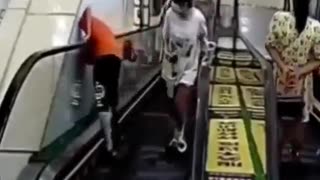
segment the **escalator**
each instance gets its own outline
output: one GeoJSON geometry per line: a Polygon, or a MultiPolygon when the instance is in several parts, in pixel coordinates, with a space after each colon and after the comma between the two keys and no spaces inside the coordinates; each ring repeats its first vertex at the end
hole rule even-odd
{"type": "Polygon", "coordinates": [[[277,139],[269,137],[273,136],[276,137],[275,128],[270,126],[275,120],[274,101],[271,94],[274,89],[272,85],[272,72],[271,67],[247,39],[238,31],[239,25],[238,3],[236,0],[233,11],[233,17],[230,17],[231,25],[227,27],[222,26],[222,22],[228,18],[220,16],[220,8],[226,8],[220,5],[220,1],[217,2],[215,28],[216,41],[218,45],[215,56],[207,70],[206,74],[207,78],[207,94],[203,97],[208,99],[202,111],[204,115],[202,129],[205,141],[202,155],[199,160],[202,168],[201,180],[240,179],[250,180],[253,179],[259,180],[266,179],[270,179],[274,180],[278,179],[277,169],[277,158],[276,154],[272,158],[269,153],[278,153],[276,148],[273,146],[277,144],[277,139]]]}
{"type": "MultiPolygon", "coordinates": [[[[106,154],[105,143],[102,134],[98,133],[88,140],[82,135],[69,145],[76,149],[68,148],[58,156],[52,159],[44,158],[43,160],[39,154],[37,160],[35,156],[21,175],[21,179],[25,179],[26,175],[31,174],[33,167],[42,166],[41,170],[37,172],[36,176],[26,179],[74,179],[78,180],[83,179],[91,179],[100,180],[104,179],[127,180],[148,180],[152,179],[157,180],[182,180],[187,179],[190,175],[192,163],[192,148],[191,144],[192,138],[192,127],[187,138],[190,143],[188,151],[183,154],[178,153],[167,148],[167,144],[171,141],[174,124],[173,120],[168,113],[170,111],[166,93],[166,89],[158,74],[148,84],[131,104],[122,114],[119,119],[121,121],[122,140],[121,147],[128,153],[120,159],[116,159],[112,158],[106,154]],[[81,141],[86,143],[81,145],[81,141]]],[[[99,127],[99,123],[95,126],[99,127]]]]}
{"type": "MultiPolygon", "coordinates": [[[[93,152],[104,151],[103,140],[100,130],[100,124],[96,120],[98,116],[95,110],[92,106],[90,112],[91,101],[89,102],[84,102],[89,109],[89,113],[77,119],[71,119],[76,123],[70,128],[67,127],[63,133],[49,144],[42,147],[41,151],[31,151],[26,152],[22,151],[12,152],[13,153],[25,153],[29,156],[23,162],[19,163],[27,166],[20,172],[12,172],[20,175],[17,179],[52,179],[71,178],[72,170],[86,168],[79,175],[87,174],[88,168],[95,167],[98,159],[104,158],[103,153],[99,153],[92,155],[93,152]],[[78,165],[84,163],[84,166],[78,165]],[[56,174],[51,172],[57,172],[56,174]]],[[[138,44],[140,49],[144,48],[142,53],[140,53],[138,59],[141,64],[133,66],[131,64],[125,67],[125,71],[131,73],[137,71],[135,79],[126,79],[122,82],[125,86],[120,87],[121,93],[119,112],[123,115],[118,121],[126,121],[144,100],[150,90],[158,82],[159,74],[159,63],[154,63],[154,57],[157,57],[157,49],[153,46],[152,52],[147,44],[150,44],[150,37],[157,37],[156,31],[159,29],[159,25],[149,27],[140,29],[117,35],[117,39],[122,40],[131,40],[138,44]],[[146,57],[147,53],[154,55],[153,57],[146,57]]],[[[62,47],[56,47],[52,49],[39,51],[34,53],[27,58],[18,70],[4,96],[0,110],[0,143],[6,128],[10,123],[10,116],[13,109],[29,75],[40,62],[49,61],[51,56],[65,54],[69,52],[76,52],[80,51],[85,47],[86,41],[62,47]]],[[[63,121],[66,119],[60,116],[59,118],[51,118],[49,116],[47,121],[63,121]]],[[[74,76],[69,70],[68,76],[74,76]]],[[[89,81],[88,86],[93,85],[89,81]]],[[[153,41],[153,45],[157,44],[153,41]]],[[[99,162],[99,165],[104,164],[99,162]]],[[[68,88],[64,86],[61,88],[68,88]]]]}
{"type": "MultiPolygon", "coordinates": [[[[192,148],[191,143],[188,151],[182,155],[166,148],[172,137],[174,124],[173,119],[169,116],[168,112],[170,112],[166,93],[166,89],[160,78],[158,73],[125,109],[119,118],[119,124],[121,120],[122,142],[122,147],[126,149],[127,155],[120,159],[110,158],[106,153],[105,144],[102,134],[98,133],[88,140],[84,139],[80,136],[80,140],[72,142],[70,146],[75,146],[74,149],[67,149],[59,156],[53,159],[45,158],[41,161],[41,156],[33,157],[32,161],[22,174],[21,178],[32,171],[32,166],[36,166],[39,161],[47,162],[37,175],[36,179],[64,179],[89,179],[142,180],[146,179],[177,180],[184,180],[190,176],[190,170],[192,163],[192,148]],[[83,144],[79,143],[84,140],[83,144]]],[[[192,127],[187,137],[188,141],[192,141],[192,127]]],[[[95,126],[99,127],[99,123],[95,126]]]]}
{"type": "MultiPolygon", "coordinates": [[[[71,129],[41,151],[34,154],[30,159],[28,164],[19,176],[19,179],[50,179],[54,180],[69,179],[126,179],[130,180],[155,179],[181,180],[189,177],[191,171],[193,147],[191,146],[192,134],[192,125],[190,125],[190,137],[187,138],[190,144],[187,152],[181,155],[170,150],[166,149],[173,131],[173,121],[169,115],[166,103],[166,90],[160,79],[160,75],[159,64],[143,64],[140,66],[146,70],[152,66],[152,74],[139,69],[139,78],[146,79],[143,86],[138,86],[132,82],[122,83],[129,87],[120,88],[120,104],[122,99],[130,99],[118,110],[120,116],[117,122],[121,125],[122,137],[122,145],[128,153],[122,159],[113,159],[106,155],[105,145],[103,136],[100,130],[100,125],[95,112],[94,108],[84,119],[78,120],[76,126],[71,129]],[[129,88],[135,88],[136,94],[132,97],[128,97],[129,88]]],[[[156,31],[159,26],[155,26],[128,34],[118,38],[130,39],[135,42],[146,41],[147,35],[145,34],[156,31]]],[[[140,55],[144,59],[151,59],[140,55]]],[[[152,54],[153,58],[159,56],[152,54]]]]}
{"type": "MultiPolygon", "coordinates": [[[[96,171],[90,179],[97,179],[134,180],[145,180],[149,179],[160,180],[182,180],[186,178],[188,174],[188,167],[190,163],[190,152],[182,155],[167,151],[166,148],[172,136],[173,128],[173,122],[168,113],[168,105],[166,101],[166,89],[160,83],[154,90],[146,102],[136,114],[129,121],[125,128],[125,132],[129,146],[129,152],[130,152],[126,158],[120,161],[113,162],[109,160],[106,160],[97,166],[96,171]]],[[[103,157],[105,153],[102,151],[99,156],[103,157]]]]}
{"type": "MultiPolygon", "coordinates": [[[[218,45],[216,59],[213,60],[212,71],[210,75],[208,114],[208,130],[206,158],[206,175],[207,179],[214,178],[232,178],[257,179],[260,177],[265,177],[266,167],[266,145],[265,122],[266,116],[264,99],[263,72],[260,63],[248,49],[235,49],[222,47],[218,45]]],[[[237,41],[242,43],[241,37],[237,41]]]]}

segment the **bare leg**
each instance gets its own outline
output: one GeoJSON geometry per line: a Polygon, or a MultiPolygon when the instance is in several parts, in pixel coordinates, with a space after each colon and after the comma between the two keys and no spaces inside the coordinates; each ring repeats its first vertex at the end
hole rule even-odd
{"type": "Polygon", "coordinates": [[[185,135],[184,135],[187,122],[191,119],[192,98],[193,92],[192,87],[189,87],[183,84],[180,84],[177,88],[177,93],[174,99],[174,106],[176,107],[172,108],[176,111],[176,122],[177,124],[173,139],[170,144],[177,147],[178,151],[183,152],[185,152],[187,148],[187,144],[185,140],[185,135]]]}

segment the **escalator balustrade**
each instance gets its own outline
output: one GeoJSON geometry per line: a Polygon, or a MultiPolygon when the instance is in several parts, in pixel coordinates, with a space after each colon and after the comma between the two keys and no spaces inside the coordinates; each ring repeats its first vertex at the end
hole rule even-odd
{"type": "Polygon", "coordinates": [[[247,180],[265,176],[266,166],[265,121],[264,91],[262,70],[259,62],[248,49],[238,50],[235,53],[232,48],[225,48],[218,45],[218,47],[215,58],[211,67],[210,84],[208,108],[209,116],[209,121],[206,157],[206,179],[212,180],[235,179],[247,180]]]}
{"type": "MultiPolygon", "coordinates": [[[[191,161],[191,147],[186,154],[182,154],[168,150],[167,146],[170,141],[174,127],[174,122],[168,113],[170,111],[167,98],[165,85],[159,81],[156,88],[154,89],[143,106],[129,119],[128,119],[123,131],[126,140],[122,143],[128,148],[128,155],[122,159],[113,160],[105,157],[103,162],[97,166],[91,175],[86,177],[92,179],[113,179],[117,180],[121,179],[126,180],[143,180],[147,179],[162,180],[182,180],[188,178],[191,161]]],[[[105,151],[101,151],[98,156],[102,157],[105,156],[105,151]]],[[[192,138],[192,135],[188,139],[189,144],[192,138]]]]}

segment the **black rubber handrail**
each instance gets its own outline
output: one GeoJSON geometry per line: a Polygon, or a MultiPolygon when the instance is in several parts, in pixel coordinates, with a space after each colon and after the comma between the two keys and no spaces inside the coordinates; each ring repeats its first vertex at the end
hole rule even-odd
{"type": "MultiPolygon", "coordinates": [[[[38,51],[29,56],[22,64],[14,76],[8,88],[1,104],[0,111],[0,143],[2,141],[5,129],[7,124],[13,107],[16,101],[18,95],[26,79],[33,68],[37,63],[45,59],[46,57],[79,49],[84,46],[87,42],[87,40],[76,44],[58,47],[53,48],[51,49],[38,51]]],[[[161,23],[156,25],[152,26],[120,34],[115,37],[122,38],[134,34],[150,30],[156,28],[160,27],[161,23]]],[[[88,37],[84,38],[88,40],[88,37]]]]}
{"type": "MultiPolygon", "coordinates": [[[[197,89],[197,105],[194,131],[193,146],[192,163],[190,179],[193,180],[205,180],[205,160],[204,160],[206,153],[205,145],[206,141],[208,121],[208,115],[207,111],[208,107],[209,83],[210,69],[208,65],[201,63],[199,69],[197,89]]],[[[220,8],[221,2],[218,0],[217,4],[215,4],[215,8],[216,12],[212,20],[213,22],[211,25],[209,22],[208,31],[212,33],[208,33],[209,37],[208,36],[209,41],[213,41],[217,43],[218,38],[217,34],[217,30],[220,17],[220,8]],[[212,25],[214,26],[209,26],[212,25]]],[[[207,57],[210,58],[215,58],[213,57],[207,57]]]]}
{"type": "Polygon", "coordinates": [[[291,9],[291,1],[289,0],[284,0],[283,9],[285,11],[290,11],[291,9]]]}
{"type": "Polygon", "coordinates": [[[320,20],[320,3],[318,0],[316,4],[315,16],[318,21],[320,20]]]}

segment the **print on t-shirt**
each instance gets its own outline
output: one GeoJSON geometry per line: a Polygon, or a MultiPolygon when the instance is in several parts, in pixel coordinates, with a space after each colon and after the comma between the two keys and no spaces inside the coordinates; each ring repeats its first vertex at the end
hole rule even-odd
{"type": "Polygon", "coordinates": [[[186,38],[178,37],[174,35],[171,35],[170,40],[170,47],[171,51],[173,54],[177,54],[180,57],[185,57],[187,58],[191,56],[191,52],[192,52],[194,46],[191,41],[190,39],[186,38]]]}

